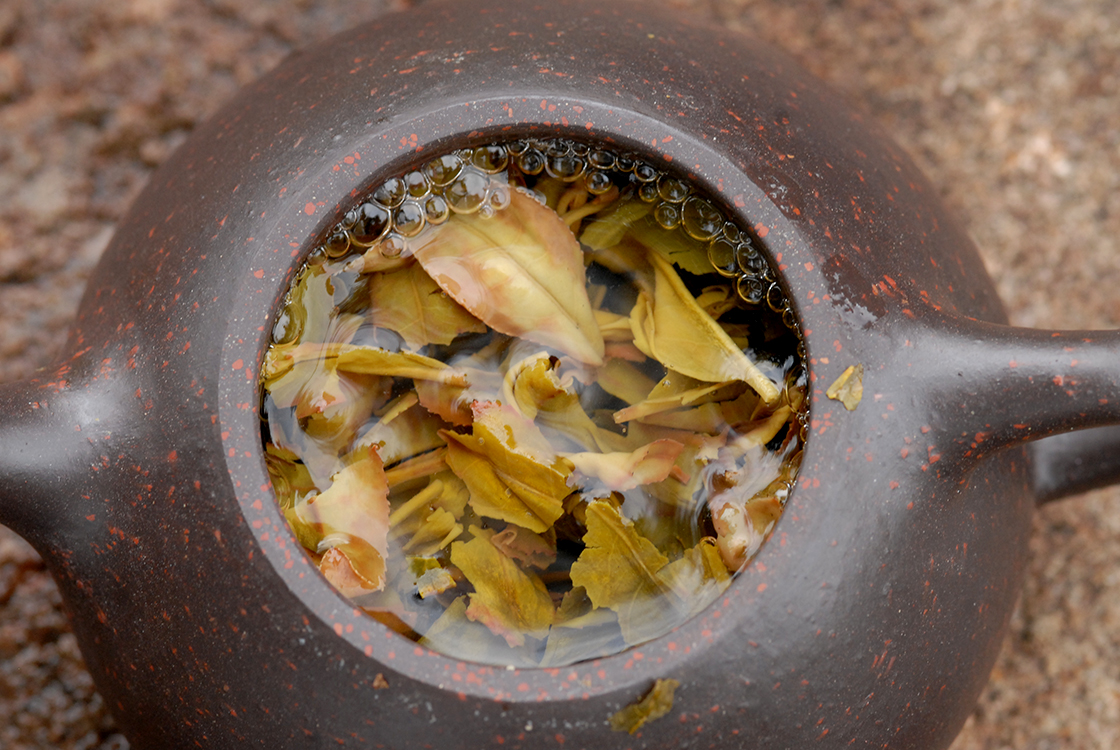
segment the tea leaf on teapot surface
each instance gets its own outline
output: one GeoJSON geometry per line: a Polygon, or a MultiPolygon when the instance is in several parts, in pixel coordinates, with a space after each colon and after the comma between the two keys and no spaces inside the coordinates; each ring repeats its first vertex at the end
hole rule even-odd
{"type": "Polygon", "coordinates": [[[413,248],[413,253],[426,272],[451,297],[493,329],[554,348],[588,364],[601,364],[604,344],[587,297],[582,251],[569,229],[556,213],[517,191],[512,191],[510,206],[491,217],[474,214],[456,216],[444,224],[433,228],[413,248]]]}
{"type": "Polygon", "coordinates": [[[863,364],[859,363],[848,367],[826,390],[826,396],[831,399],[840,401],[848,411],[854,411],[860,403],[863,393],[862,379],[864,371],[863,364]]]}
{"type": "Polygon", "coordinates": [[[650,691],[639,701],[623,708],[611,716],[610,720],[612,728],[617,731],[625,731],[633,735],[644,725],[665,715],[672,710],[675,691],[680,685],[680,681],[673,679],[658,679],[650,691]]]}

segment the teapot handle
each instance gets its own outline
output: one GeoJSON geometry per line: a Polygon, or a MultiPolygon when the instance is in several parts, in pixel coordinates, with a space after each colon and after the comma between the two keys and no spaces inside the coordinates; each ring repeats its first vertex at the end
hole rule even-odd
{"type": "Polygon", "coordinates": [[[86,483],[94,458],[94,435],[87,429],[90,422],[100,422],[89,393],[66,380],[70,369],[64,365],[38,379],[0,385],[0,521],[42,551],[43,545],[65,533],[66,526],[75,525],[86,512],[84,506],[89,502],[76,487],[86,483]]]}
{"type": "Polygon", "coordinates": [[[946,453],[967,465],[1003,447],[1031,442],[1032,483],[1039,503],[1120,482],[1120,331],[1048,331],[1001,325],[951,315],[933,330],[918,356],[925,366],[911,371],[926,372],[922,386],[942,421],[940,432],[950,441],[946,453]]]}

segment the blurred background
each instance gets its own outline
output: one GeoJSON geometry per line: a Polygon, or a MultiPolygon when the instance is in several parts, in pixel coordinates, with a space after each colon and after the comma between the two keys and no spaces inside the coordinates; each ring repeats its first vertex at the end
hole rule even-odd
{"type": "MultiPolygon", "coordinates": [[[[1114,0],[645,0],[674,8],[683,18],[743,30],[777,43],[882,123],[914,158],[973,235],[1015,324],[1050,328],[1120,328],[1120,5],[1114,0]]],[[[0,383],[29,376],[59,353],[86,279],[121,216],[151,173],[203,118],[290,52],[385,11],[424,4],[415,0],[0,0],[0,383]]],[[[1028,581],[990,684],[952,750],[1120,748],[1120,491],[1110,489],[1042,508],[1035,521],[1028,581]]],[[[0,526],[0,747],[11,750],[34,748],[126,748],[81,661],[53,584],[33,550],[0,526]]]]}

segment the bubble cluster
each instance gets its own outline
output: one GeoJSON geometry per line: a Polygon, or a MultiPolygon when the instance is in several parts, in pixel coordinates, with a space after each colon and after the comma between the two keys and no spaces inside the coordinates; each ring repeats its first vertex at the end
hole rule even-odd
{"type": "Polygon", "coordinates": [[[613,189],[630,191],[645,203],[653,204],[651,215],[661,228],[684,233],[694,241],[706,244],[708,257],[716,273],[733,280],[740,299],[748,305],[766,305],[781,316],[788,327],[797,329],[795,317],[774,272],[749,229],[743,229],[687,181],[654,167],[639,155],[617,152],[567,139],[542,139],[528,138],[505,143],[494,143],[438,156],[406,174],[385,180],[361,199],[329,233],[320,250],[331,260],[365,252],[376,245],[386,258],[408,253],[409,241],[419,237],[427,227],[444,223],[453,213],[492,216],[510,203],[510,191],[526,178],[545,175],[566,184],[579,181],[591,196],[605,195],[613,189]]]}

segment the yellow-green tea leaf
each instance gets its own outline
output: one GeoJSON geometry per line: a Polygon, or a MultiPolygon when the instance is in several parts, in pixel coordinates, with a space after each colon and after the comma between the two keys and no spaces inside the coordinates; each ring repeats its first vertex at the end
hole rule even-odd
{"type": "Polygon", "coordinates": [[[685,551],[682,557],[669,563],[660,572],[662,579],[667,586],[672,589],[683,604],[682,611],[682,618],[690,617],[709,605],[728,585],[731,578],[722,558],[720,549],[715,539],[705,536],[694,546],[685,551]]]}
{"type": "Polygon", "coordinates": [[[612,728],[617,731],[625,731],[632,735],[636,733],[642,726],[667,714],[672,710],[675,691],[680,685],[680,681],[673,679],[657,679],[651,691],[640,700],[623,708],[611,716],[610,720],[612,728]]]}
{"type": "Polygon", "coordinates": [[[596,607],[606,607],[617,613],[624,638],[629,645],[641,642],[652,633],[661,632],[665,597],[671,594],[657,574],[669,561],[648,539],[638,534],[632,523],[622,517],[617,509],[609,502],[597,500],[586,506],[587,532],[584,537],[586,547],[571,568],[571,579],[574,586],[582,586],[596,607]]]}
{"type": "Polygon", "coordinates": [[[374,325],[392,330],[398,333],[410,348],[418,349],[429,344],[447,345],[459,335],[466,332],[481,333],[487,330],[486,326],[446,294],[418,264],[411,264],[393,272],[373,274],[369,283],[371,305],[370,312],[374,325]]]}
{"type": "Polygon", "coordinates": [[[490,541],[479,538],[468,542],[455,542],[451,548],[451,561],[464,575],[474,588],[466,614],[469,619],[484,624],[494,633],[504,638],[511,647],[523,645],[526,637],[544,638],[552,622],[554,610],[547,590],[538,577],[524,572],[515,562],[501,553],[490,541]]]}
{"type": "Polygon", "coordinates": [[[562,501],[571,492],[566,482],[571,470],[571,464],[556,457],[548,443],[533,424],[509,407],[489,403],[475,405],[476,419],[470,436],[444,430],[441,434],[448,443],[447,464],[470,490],[470,503],[479,515],[504,520],[538,533],[546,531],[563,514],[562,501]]]}
{"type": "Polygon", "coordinates": [[[550,528],[545,534],[538,534],[510,523],[505,529],[492,535],[489,540],[502,554],[524,566],[533,567],[543,570],[555,562],[557,555],[555,530],[550,528]]]}
{"type": "Polygon", "coordinates": [[[863,386],[862,381],[864,370],[862,363],[848,367],[826,390],[826,396],[831,399],[840,401],[848,411],[854,411],[860,403],[863,393],[863,386]]]}
{"type": "Polygon", "coordinates": [[[475,214],[453,216],[447,223],[431,228],[416,244],[412,252],[427,273],[449,295],[479,319],[497,331],[548,346],[595,366],[602,362],[603,344],[587,295],[583,258],[578,242],[556,213],[517,191],[511,191],[511,205],[491,217],[475,214]]]}
{"type": "Polygon", "coordinates": [[[655,253],[649,256],[656,276],[652,296],[647,289],[641,292],[631,314],[634,343],[639,350],[673,370],[705,382],[722,383],[731,380],[743,380],[756,390],[766,403],[774,403],[780,396],[779,390],[730,339],[720,326],[698,307],[693,297],[669,263],[655,253]]]}
{"type": "Polygon", "coordinates": [[[510,648],[506,640],[490,631],[485,625],[467,618],[467,595],[456,599],[433,624],[419,641],[420,645],[454,658],[487,664],[502,664],[517,667],[532,667],[537,665],[531,652],[526,647],[510,648]]]}

